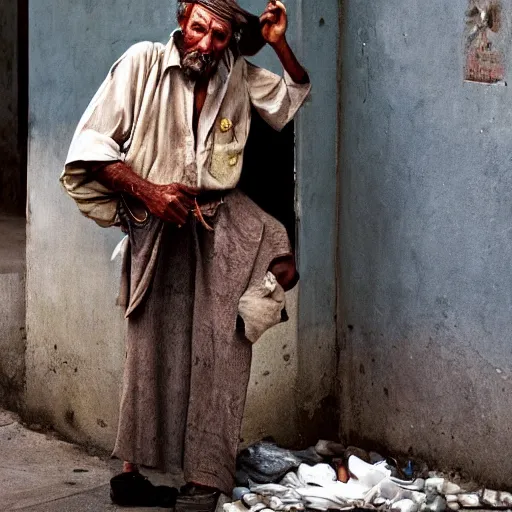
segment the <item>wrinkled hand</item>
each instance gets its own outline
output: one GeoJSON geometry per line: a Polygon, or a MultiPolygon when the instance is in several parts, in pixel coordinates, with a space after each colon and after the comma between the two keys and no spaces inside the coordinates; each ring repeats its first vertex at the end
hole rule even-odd
{"type": "Polygon", "coordinates": [[[176,224],[180,226],[186,223],[190,211],[194,208],[196,196],[199,194],[199,189],[187,186],[177,183],[173,183],[168,185],[153,185],[150,191],[143,200],[151,213],[164,221],[176,224]]]}
{"type": "Polygon", "coordinates": [[[284,42],[288,23],[286,9],[285,5],[279,0],[269,2],[264,12],[260,17],[261,33],[266,42],[271,45],[275,45],[284,42]]]}

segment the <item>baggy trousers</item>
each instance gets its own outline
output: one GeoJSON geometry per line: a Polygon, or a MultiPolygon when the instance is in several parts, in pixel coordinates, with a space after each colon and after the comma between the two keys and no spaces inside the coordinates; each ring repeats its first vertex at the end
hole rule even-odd
{"type": "Polygon", "coordinates": [[[217,488],[230,495],[233,486],[236,457],[250,371],[252,345],[236,327],[238,301],[253,278],[263,276],[273,258],[290,250],[284,227],[268,216],[241,193],[234,191],[207,221],[215,228],[210,233],[196,219],[179,228],[151,217],[140,225],[128,219],[130,242],[129,266],[132,277],[140,274],[159,232],[160,238],[152,279],[144,298],[128,318],[125,373],[118,432],[114,455],[124,460],[173,472],[183,469],[185,480],[217,488]]]}

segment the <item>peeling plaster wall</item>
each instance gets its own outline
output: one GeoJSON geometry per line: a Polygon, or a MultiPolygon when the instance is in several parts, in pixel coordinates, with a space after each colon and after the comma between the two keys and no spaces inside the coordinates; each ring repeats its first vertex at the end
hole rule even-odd
{"type": "Polygon", "coordinates": [[[17,0],[3,0],[0,4],[0,96],[2,100],[0,104],[0,153],[1,157],[0,162],[0,210],[7,211],[18,211],[21,198],[20,161],[18,146],[18,123],[17,119],[18,103],[17,52],[18,48],[17,37],[17,0]]]}
{"type": "MultiPolygon", "coordinates": [[[[123,323],[121,311],[114,306],[120,269],[110,261],[110,255],[122,235],[114,229],[103,230],[80,215],[76,207],[61,189],[58,179],[73,132],[82,113],[112,64],[131,44],[143,40],[166,41],[175,23],[173,2],[115,0],[106,8],[103,2],[69,2],[62,0],[42,0],[30,3],[30,132],[29,137],[27,287],[27,321],[28,325],[26,415],[37,421],[49,422],[72,439],[112,448],[116,432],[119,398],[124,358],[123,323]]],[[[298,438],[296,385],[299,360],[297,348],[297,293],[291,295],[290,322],[269,333],[256,347],[243,436],[246,442],[270,434],[285,444],[294,444],[298,438]]],[[[257,61],[278,69],[275,56],[266,50],[257,61]]],[[[295,20],[299,18],[294,6],[290,5],[293,41],[295,20]]],[[[255,10],[263,9],[263,4],[255,1],[244,4],[255,10]]]]}
{"type": "MultiPolygon", "coordinates": [[[[340,155],[342,168],[340,298],[344,335],[340,362],[342,433],[354,442],[378,443],[394,451],[415,454],[446,467],[461,468],[494,485],[512,485],[512,347],[511,343],[512,303],[512,179],[510,155],[512,151],[512,88],[463,83],[463,38],[467,0],[391,0],[384,2],[348,1],[344,3],[342,90],[343,124],[340,155]]],[[[507,82],[512,83],[510,44],[506,54],[507,82]]]]}

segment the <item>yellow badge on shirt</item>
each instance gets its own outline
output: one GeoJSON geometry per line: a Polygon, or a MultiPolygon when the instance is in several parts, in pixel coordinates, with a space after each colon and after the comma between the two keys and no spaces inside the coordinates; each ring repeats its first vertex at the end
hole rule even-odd
{"type": "Polygon", "coordinates": [[[227,118],[222,118],[220,122],[220,128],[221,132],[225,133],[229,131],[232,128],[233,124],[231,120],[227,118]]]}

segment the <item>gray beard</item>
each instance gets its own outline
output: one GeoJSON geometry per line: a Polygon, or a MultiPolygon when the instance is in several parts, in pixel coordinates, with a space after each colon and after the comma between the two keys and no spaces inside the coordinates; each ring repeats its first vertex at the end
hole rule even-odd
{"type": "Polygon", "coordinates": [[[213,74],[217,67],[218,63],[214,61],[214,60],[210,54],[203,54],[198,51],[183,54],[180,50],[182,71],[190,80],[197,80],[203,77],[213,74]]]}
{"type": "Polygon", "coordinates": [[[218,62],[215,61],[210,54],[203,54],[197,51],[186,53],[185,52],[183,39],[185,39],[181,30],[174,33],[174,41],[179,52],[180,58],[181,68],[185,76],[191,80],[196,81],[205,76],[212,75],[216,70],[218,66],[218,62]]]}

